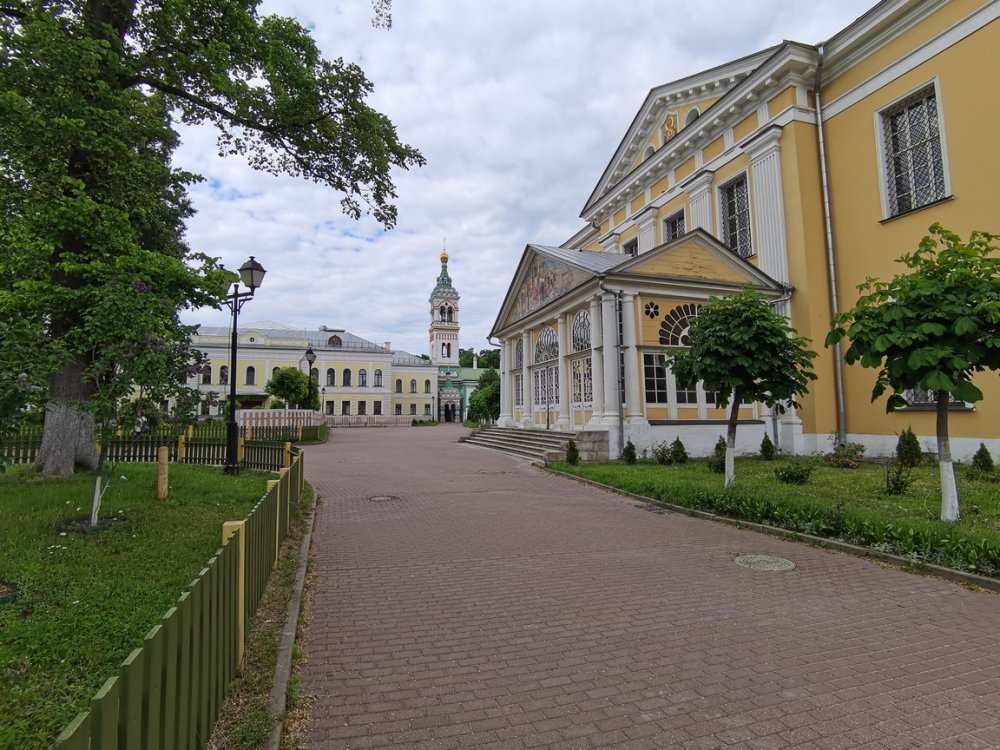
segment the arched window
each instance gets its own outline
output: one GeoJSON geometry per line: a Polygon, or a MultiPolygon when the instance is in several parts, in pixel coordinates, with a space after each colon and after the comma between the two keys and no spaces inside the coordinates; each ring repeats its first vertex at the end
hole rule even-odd
{"type": "Polygon", "coordinates": [[[363,368],[359,370],[358,383],[358,387],[367,387],[367,370],[363,368]]]}
{"type": "Polygon", "coordinates": [[[536,343],[534,361],[540,363],[552,360],[559,357],[558,342],[555,331],[551,326],[544,327],[539,335],[536,343]]]}
{"type": "Polygon", "coordinates": [[[382,387],[382,372],[380,369],[376,369],[373,374],[373,387],[382,387]]]}
{"type": "Polygon", "coordinates": [[[414,378],[410,380],[409,388],[409,392],[412,393],[417,393],[417,382],[414,378]]]}
{"type": "Polygon", "coordinates": [[[431,393],[431,381],[428,379],[426,379],[424,385],[424,393],[427,394],[431,393]]]}
{"type": "Polygon", "coordinates": [[[256,372],[254,366],[248,366],[246,369],[245,385],[256,385],[256,372]]]}
{"type": "Polygon", "coordinates": [[[669,347],[690,347],[689,332],[691,322],[698,314],[700,306],[695,304],[686,303],[676,307],[665,315],[659,329],[659,343],[669,347]]]}
{"type": "Polygon", "coordinates": [[[202,372],[202,384],[212,384],[212,369],[211,365],[204,365],[202,372]]]}
{"type": "Polygon", "coordinates": [[[224,385],[228,384],[229,376],[229,367],[224,365],[219,367],[219,384],[224,385]]]}
{"type": "Polygon", "coordinates": [[[351,373],[350,369],[344,367],[342,378],[342,387],[350,387],[352,382],[351,373]]]}
{"type": "Polygon", "coordinates": [[[318,383],[319,377],[319,372],[318,368],[312,368],[309,373],[310,383],[314,380],[318,383]]]}
{"type": "Polygon", "coordinates": [[[649,159],[655,152],[655,147],[651,143],[646,149],[644,153],[644,160],[649,159]]]}
{"type": "Polygon", "coordinates": [[[518,338],[515,345],[514,364],[514,369],[519,369],[523,368],[524,362],[524,353],[523,340],[522,338],[518,338]]]}
{"type": "Polygon", "coordinates": [[[335,386],[335,368],[328,368],[326,372],[326,386],[335,386]]]}
{"type": "Polygon", "coordinates": [[[700,116],[700,112],[697,107],[693,107],[687,114],[685,118],[685,127],[692,125],[700,116]]]}
{"type": "Polygon", "coordinates": [[[338,347],[342,346],[342,339],[337,335],[331,335],[328,340],[328,345],[331,347],[338,347]]]}
{"type": "Polygon", "coordinates": [[[449,322],[453,322],[453,309],[449,306],[447,309],[447,321],[449,322]]]}
{"type": "Polygon", "coordinates": [[[395,384],[395,392],[398,393],[402,393],[403,391],[402,380],[400,379],[396,379],[395,384]]]}
{"type": "Polygon", "coordinates": [[[585,310],[581,310],[577,314],[574,319],[572,327],[572,340],[573,350],[576,352],[584,351],[591,348],[591,320],[589,312],[585,310]]]}

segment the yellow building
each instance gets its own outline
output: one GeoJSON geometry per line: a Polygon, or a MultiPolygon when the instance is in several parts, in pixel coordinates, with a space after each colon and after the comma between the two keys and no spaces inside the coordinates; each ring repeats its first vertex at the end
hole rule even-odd
{"type": "MultiPolygon", "coordinates": [[[[904,269],[894,259],[915,249],[934,221],[966,237],[972,229],[1000,231],[994,177],[1000,170],[1000,155],[991,132],[998,115],[995,51],[1000,42],[1000,2],[885,0],[825,42],[815,45],[787,42],[651,90],[582,209],[583,228],[558,247],[527,245],[491,334],[503,342],[501,426],[608,430],[612,456],[630,439],[640,450],[680,436],[694,453],[706,453],[725,430],[724,417],[701,389],[681,390],[657,359],[666,347],[684,346],[687,325],[705,301],[751,283],[764,292],[820,355],[814,364],[818,377],[799,410],[778,417],[756,403],[743,406],[738,451],[756,451],[766,429],[784,451],[802,454],[827,450],[839,430],[877,456],[892,451],[898,433],[910,424],[926,449],[934,449],[934,411],[925,394],[911,394],[911,407],[886,415],[884,401],[870,403],[875,371],[843,366],[823,344],[833,314],[855,304],[858,284],[871,276],[887,279],[904,269]]],[[[1000,383],[992,373],[976,379],[986,398],[974,406],[957,403],[950,421],[953,453],[967,460],[982,442],[999,451],[1000,383]]]]}
{"type": "MultiPolygon", "coordinates": [[[[391,348],[390,342],[376,344],[343,330],[302,330],[272,321],[241,324],[238,331],[237,399],[242,408],[267,407],[271,400],[264,389],[270,377],[280,369],[292,367],[310,375],[319,388],[321,409],[331,423],[339,424],[338,417],[384,417],[395,416],[431,418],[437,387],[437,368],[428,360],[391,348]],[[306,358],[308,348],[316,357],[311,368],[306,358]]],[[[221,416],[230,388],[230,333],[227,327],[202,326],[192,338],[191,346],[208,356],[209,365],[196,379],[201,396],[200,416],[221,416]]]]}

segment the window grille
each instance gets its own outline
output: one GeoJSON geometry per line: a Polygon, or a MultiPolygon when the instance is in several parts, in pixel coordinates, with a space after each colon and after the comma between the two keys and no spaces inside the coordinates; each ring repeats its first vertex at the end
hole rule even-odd
{"type": "Polygon", "coordinates": [[[667,384],[667,370],[663,363],[663,354],[643,353],[645,392],[645,402],[651,404],[664,404],[669,402],[667,384]]]}
{"type": "Polygon", "coordinates": [[[722,241],[736,254],[742,258],[746,258],[752,255],[752,247],[749,200],[747,181],[745,173],[720,186],[720,218],[722,233],[722,241]]]}
{"type": "Polygon", "coordinates": [[[574,319],[572,327],[572,333],[573,351],[577,352],[586,350],[591,348],[591,320],[589,312],[585,310],[581,310],[577,314],[574,319]]]}
{"type": "Polygon", "coordinates": [[[550,326],[542,329],[538,337],[536,344],[534,362],[540,363],[552,360],[559,357],[558,342],[554,329],[550,326]]]}
{"type": "Polygon", "coordinates": [[[936,201],[946,196],[942,145],[934,86],[929,86],[882,112],[881,117],[886,162],[885,164],[889,215],[894,216],[936,201]]]}
{"type": "Polygon", "coordinates": [[[514,368],[519,369],[523,368],[524,362],[524,354],[523,339],[519,338],[516,342],[515,347],[515,355],[514,368]]]}
{"type": "Polygon", "coordinates": [[[663,223],[663,242],[665,243],[680,237],[685,234],[685,218],[683,210],[665,219],[663,223]]]}

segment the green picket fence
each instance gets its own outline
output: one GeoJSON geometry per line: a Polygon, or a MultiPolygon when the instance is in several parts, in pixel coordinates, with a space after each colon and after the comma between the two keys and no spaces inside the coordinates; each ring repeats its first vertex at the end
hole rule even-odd
{"type": "Polygon", "coordinates": [[[53,746],[59,750],[168,750],[204,747],[225,701],[228,687],[241,662],[246,634],[301,499],[304,477],[302,451],[293,447],[290,467],[281,471],[279,479],[269,483],[268,491],[244,520],[225,525],[231,531],[203,570],[145,638],[142,647],[134,650],[92,699],[89,710],[78,715],[61,733],[53,746]]]}

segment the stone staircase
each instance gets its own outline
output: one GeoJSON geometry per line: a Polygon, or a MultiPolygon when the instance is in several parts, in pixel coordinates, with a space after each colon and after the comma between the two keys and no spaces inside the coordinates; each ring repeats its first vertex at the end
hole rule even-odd
{"type": "Polygon", "coordinates": [[[600,430],[569,432],[550,430],[534,430],[485,426],[474,431],[464,441],[526,458],[538,463],[549,461],[564,461],[567,444],[571,438],[575,441],[582,461],[607,461],[609,456],[608,433],[600,430]]]}
{"type": "Polygon", "coordinates": [[[473,431],[464,441],[468,443],[501,451],[540,463],[565,460],[565,452],[568,441],[576,436],[572,433],[544,430],[529,430],[491,426],[485,426],[473,431]]]}

